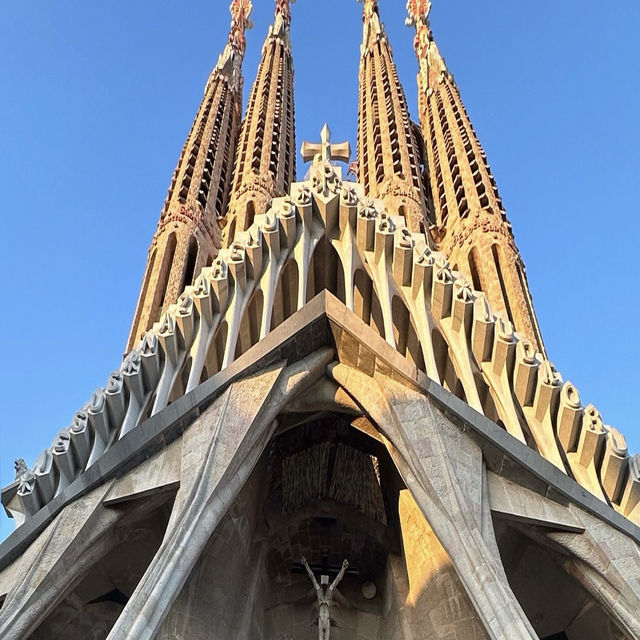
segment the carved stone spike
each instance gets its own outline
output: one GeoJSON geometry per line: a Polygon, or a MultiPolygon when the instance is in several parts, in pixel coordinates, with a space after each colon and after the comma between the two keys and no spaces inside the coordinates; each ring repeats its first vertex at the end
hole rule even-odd
{"type": "Polygon", "coordinates": [[[505,369],[509,378],[513,370],[515,357],[516,343],[512,324],[501,316],[497,316],[494,333],[494,344],[492,362],[492,369],[495,374],[500,375],[505,369]]]}
{"type": "Polygon", "coordinates": [[[453,296],[453,277],[447,261],[437,259],[434,268],[434,273],[432,285],[431,306],[434,317],[439,320],[451,316],[451,308],[453,296]]]}
{"type": "Polygon", "coordinates": [[[605,451],[602,465],[600,475],[603,487],[610,500],[615,503],[619,503],[622,496],[622,492],[625,486],[629,469],[628,458],[628,451],[626,441],[623,435],[614,428],[609,428],[607,435],[605,451]]]}
{"type": "Polygon", "coordinates": [[[27,470],[21,477],[17,495],[25,518],[36,513],[45,503],[41,502],[40,496],[36,488],[36,477],[32,471],[27,470]]]}
{"type": "Polygon", "coordinates": [[[369,251],[373,251],[375,244],[375,220],[372,216],[368,215],[369,211],[366,207],[361,207],[358,212],[356,227],[356,231],[357,245],[358,249],[364,252],[369,251]]]}
{"type": "Polygon", "coordinates": [[[473,312],[473,308],[475,297],[472,289],[467,281],[464,278],[460,277],[454,281],[453,289],[452,308],[452,327],[455,332],[461,331],[463,335],[468,339],[471,335],[473,312]]]}
{"type": "Polygon", "coordinates": [[[59,475],[57,494],[75,479],[78,469],[71,448],[71,438],[69,430],[65,428],[60,431],[56,440],[51,450],[53,461],[59,475]]]}
{"type": "MultiPolygon", "coordinates": [[[[628,517],[634,512],[638,510],[638,506],[640,503],[640,454],[637,454],[629,460],[629,467],[626,485],[621,502],[621,509],[623,514],[628,517]]],[[[640,523],[640,514],[639,512],[634,520],[637,524],[640,523]]]]}
{"type": "Polygon", "coordinates": [[[132,393],[141,404],[145,394],[144,382],[142,372],[142,363],[140,353],[134,349],[125,359],[121,369],[124,381],[131,395],[132,393]]]}
{"type": "Polygon", "coordinates": [[[121,371],[114,371],[109,378],[105,393],[110,425],[111,429],[118,430],[125,416],[127,405],[127,400],[124,385],[124,379],[121,371]]]}
{"type": "Polygon", "coordinates": [[[93,443],[93,433],[89,422],[87,410],[81,410],[76,413],[69,429],[71,444],[75,458],[81,471],[85,469],[90,455],[93,443]]]}
{"type": "Polygon", "coordinates": [[[547,361],[543,361],[539,369],[537,384],[533,406],[536,419],[543,420],[547,414],[553,415],[555,411],[558,402],[562,384],[562,379],[553,364],[547,361]]]}
{"type": "Polygon", "coordinates": [[[36,462],[34,468],[35,484],[39,497],[40,504],[46,504],[52,500],[56,493],[58,482],[58,478],[53,463],[53,457],[49,449],[43,451],[36,462]]]}
{"type": "Polygon", "coordinates": [[[473,353],[478,364],[491,360],[493,350],[495,321],[485,296],[479,294],[474,303],[474,309],[471,344],[473,353]]]}
{"type": "Polygon", "coordinates": [[[516,361],[513,384],[516,396],[521,406],[532,406],[534,402],[539,362],[536,360],[535,350],[532,343],[527,340],[522,340],[518,342],[516,349],[516,361]]]}
{"type": "Polygon", "coordinates": [[[157,335],[151,331],[146,334],[141,349],[141,362],[143,373],[145,389],[155,389],[160,375],[161,357],[157,335]]]}
{"type": "Polygon", "coordinates": [[[393,261],[393,273],[395,281],[401,286],[411,286],[413,250],[413,242],[407,229],[402,229],[402,231],[407,233],[410,237],[402,236],[408,240],[403,245],[403,240],[396,244],[393,261]]]}
{"type": "Polygon", "coordinates": [[[433,254],[429,248],[424,248],[420,251],[416,246],[414,250],[412,284],[413,282],[412,295],[415,298],[427,296],[430,294],[432,288],[433,268],[435,262],[433,254]]]}
{"type": "Polygon", "coordinates": [[[179,297],[177,305],[176,322],[178,326],[184,343],[184,346],[187,350],[193,342],[196,322],[195,308],[192,291],[186,291],[179,297]]]}
{"type": "Polygon", "coordinates": [[[107,442],[110,435],[110,427],[109,418],[106,411],[106,397],[104,389],[97,389],[92,395],[88,410],[88,414],[89,420],[98,435],[103,442],[107,442]]]}
{"type": "Polygon", "coordinates": [[[588,467],[593,464],[597,468],[600,463],[606,435],[600,414],[598,410],[591,404],[586,407],[583,417],[583,422],[578,449],[580,464],[584,467],[588,467]]]}
{"type": "Polygon", "coordinates": [[[175,366],[176,366],[180,350],[179,338],[174,318],[168,310],[162,317],[159,324],[160,324],[157,334],[164,351],[166,355],[175,366]]]}
{"type": "Polygon", "coordinates": [[[374,252],[376,262],[382,258],[391,262],[393,255],[395,224],[385,212],[377,216],[374,243],[374,252]]]}
{"type": "Polygon", "coordinates": [[[568,453],[576,451],[577,449],[580,436],[580,428],[583,418],[583,410],[578,391],[570,382],[566,382],[561,391],[557,422],[557,434],[564,451],[568,453]]]}

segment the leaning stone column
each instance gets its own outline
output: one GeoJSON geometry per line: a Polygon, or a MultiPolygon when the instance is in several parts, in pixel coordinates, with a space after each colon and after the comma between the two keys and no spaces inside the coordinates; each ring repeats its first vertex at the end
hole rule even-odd
{"type": "Polygon", "coordinates": [[[372,378],[346,365],[340,364],[331,369],[332,376],[375,421],[388,442],[388,449],[406,485],[443,547],[451,558],[454,567],[486,631],[492,640],[539,640],[507,582],[495,556],[483,538],[481,527],[466,494],[474,484],[482,485],[482,457],[477,460],[478,470],[452,464],[448,444],[456,442],[461,446],[469,439],[443,416],[426,397],[380,374],[372,378]],[[474,478],[464,477],[465,473],[475,473],[474,478]]]}

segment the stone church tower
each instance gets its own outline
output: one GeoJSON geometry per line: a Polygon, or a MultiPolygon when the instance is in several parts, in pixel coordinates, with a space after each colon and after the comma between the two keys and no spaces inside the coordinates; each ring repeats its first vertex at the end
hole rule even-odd
{"type": "Polygon", "coordinates": [[[167,308],[194,279],[204,266],[210,265],[221,245],[221,230],[228,206],[241,121],[243,77],[242,64],[246,48],[245,30],[250,26],[251,3],[235,1],[231,6],[232,21],[228,42],[210,76],[206,85],[203,99],[178,161],[150,248],[141,291],[127,347],[129,352],[167,308]]]}
{"type": "Polygon", "coordinates": [[[377,0],[364,0],[359,82],[356,181],[348,181],[341,164],[350,162],[350,144],[333,142],[327,125],[316,142],[303,142],[302,157],[310,166],[304,180],[296,180],[291,3],[277,0],[246,111],[242,118],[242,61],[252,1],[233,0],[230,38],[213,72],[175,172],[150,252],[125,359],[30,467],[19,458],[14,482],[2,490],[2,503],[18,528],[0,547],[0,637],[4,640],[96,639],[399,640],[632,640],[640,638],[640,457],[629,455],[625,440],[547,359],[519,253],[490,168],[429,25],[429,0],[409,0],[407,22],[416,29],[420,125],[412,122],[377,0]]]}

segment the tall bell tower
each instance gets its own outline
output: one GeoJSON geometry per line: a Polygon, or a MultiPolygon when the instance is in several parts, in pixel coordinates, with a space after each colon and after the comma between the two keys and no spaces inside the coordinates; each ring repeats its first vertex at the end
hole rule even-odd
{"type": "Polygon", "coordinates": [[[418,82],[420,119],[428,158],[431,198],[434,210],[433,237],[436,245],[449,259],[452,265],[468,277],[476,290],[484,292],[494,310],[502,312],[516,330],[531,340],[536,349],[544,353],[544,346],[526,277],[525,266],[517,247],[491,168],[461,99],[459,90],[438,49],[429,22],[431,0],[409,0],[407,4],[407,23],[416,29],[414,45],[419,64],[418,82]]]}
{"type": "Polygon", "coordinates": [[[285,195],[295,178],[295,125],[293,85],[294,73],[290,34],[291,22],[291,0],[276,0],[275,16],[264,43],[257,76],[252,87],[238,145],[233,185],[227,218],[228,225],[224,232],[224,240],[226,247],[232,243],[237,232],[245,231],[253,222],[256,213],[263,213],[274,197],[285,195]]]}
{"type": "Polygon", "coordinates": [[[359,72],[359,92],[357,154],[357,178],[364,186],[370,196],[382,199],[390,210],[397,212],[405,219],[407,227],[413,231],[425,230],[429,225],[425,186],[423,180],[423,162],[417,138],[419,132],[411,121],[404,91],[399,80],[390,44],[383,24],[380,18],[377,0],[358,0],[363,2],[363,34],[359,72]]]}
{"type": "Polygon", "coordinates": [[[169,305],[173,304],[204,266],[211,263],[221,245],[221,227],[224,222],[233,176],[235,152],[241,123],[243,78],[242,63],[246,48],[245,30],[252,26],[250,18],[252,7],[251,0],[233,0],[231,7],[232,19],[228,42],[208,79],[203,98],[177,164],[150,248],[141,290],[127,346],[127,351],[133,348],[169,305]]]}

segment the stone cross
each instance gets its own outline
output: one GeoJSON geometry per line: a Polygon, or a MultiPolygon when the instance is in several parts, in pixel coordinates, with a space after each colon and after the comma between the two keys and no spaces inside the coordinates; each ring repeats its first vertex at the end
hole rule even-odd
{"type": "Polygon", "coordinates": [[[336,160],[348,163],[351,155],[350,143],[347,141],[333,145],[330,140],[331,136],[331,132],[326,122],[321,131],[321,143],[312,143],[304,141],[301,148],[301,154],[304,162],[312,161],[317,155],[321,156],[322,161],[329,161],[336,160]]]}

